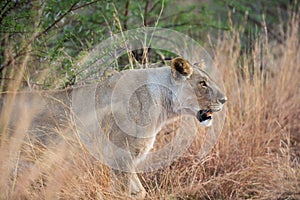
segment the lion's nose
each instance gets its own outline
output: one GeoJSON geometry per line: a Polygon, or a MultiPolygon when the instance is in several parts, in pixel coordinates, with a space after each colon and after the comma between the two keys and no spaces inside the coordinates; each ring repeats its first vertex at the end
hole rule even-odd
{"type": "Polygon", "coordinates": [[[227,100],[227,98],[225,96],[224,98],[217,100],[222,104],[224,104],[227,100]]]}

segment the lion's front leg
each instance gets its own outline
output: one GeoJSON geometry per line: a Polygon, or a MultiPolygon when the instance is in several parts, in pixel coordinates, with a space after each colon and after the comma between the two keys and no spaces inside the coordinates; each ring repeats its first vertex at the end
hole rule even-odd
{"type": "Polygon", "coordinates": [[[142,185],[136,173],[130,173],[129,175],[128,173],[129,183],[129,192],[133,198],[138,199],[144,199],[146,195],[146,191],[142,185]]]}
{"type": "Polygon", "coordinates": [[[117,170],[113,170],[115,175],[116,176],[112,176],[115,178],[115,182],[114,180],[113,183],[121,183],[115,185],[115,188],[117,191],[121,189],[124,192],[128,195],[133,199],[144,199],[146,195],[146,191],[142,185],[137,175],[138,174],[134,172],[136,171],[131,167],[129,171],[126,172],[117,170]]]}

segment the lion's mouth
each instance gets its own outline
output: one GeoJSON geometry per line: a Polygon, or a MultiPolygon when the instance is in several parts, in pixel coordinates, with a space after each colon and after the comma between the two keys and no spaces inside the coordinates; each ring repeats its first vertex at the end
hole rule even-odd
{"type": "Polygon", "coordinates": [[[213,116],[212,115],[213,111],[210,109],[206,110],[199,110],[197,113],[197,118],[200,122],[202,125],[207,126],[211,126],[213,120],[213,116]]]}

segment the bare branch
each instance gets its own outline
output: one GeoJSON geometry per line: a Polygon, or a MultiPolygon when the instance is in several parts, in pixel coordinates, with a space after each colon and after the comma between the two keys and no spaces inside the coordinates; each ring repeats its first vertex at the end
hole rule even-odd
{"type": "Polygon", "coordinates": [[[97,0],[84,4],[80,5],[72,9],[72,11],[74,11],[82,8],[93,4],[102,0],[97,0]]]}
{"type": "Polygon", "coordinates": [[[4,12],[2,11],[5,11],[6,7],[8,6],[11,1],[6,1],[5,5],[1,8],[1,16],[0,14],[1,18],[4,12]],[[2,14],[2,12],[3,12],[3,13],[2,14]]]}
{"type": "Polygon", "coordinates": [[[150,8],[148,12],[150,13],[162,2],[159,0],[155,2],[154,5],[150,8]]]}
{"type": "Polygon", "coordinates": [[[127,19],[129,11],[129,8],[130,0],[127,0],[125,7],[124,20],[123,24],[124,22],[124,30],[127,30],[127,19]]]}
{"type": "Polygon", "coordinates": [[[49,31],[52,27],[53,27],[60,21],[69,13],[71,12],[74,7],[75,7],[77,3],[75,3],[67,10],[69,11],[67,11],[63,14],[56,20],[43,31],[36,36],[36,38],[37,38],[49,31]]]}
{"type": "Polygon", "coordinates": [[[13,6],[11,6],[6,9],[6,7],[13,1],[7,1],[5,5],[1,8],[0,23],[1,24],[3,20],[7,15],[9,11],[10,11],[14,8],[17,7],[17,3],[15,2],[13,6]]]}
{"type": "Polygon", "coordinates": [[[146,0],[144,11],[144,26],[147,26],[148,10],[149,0],[146,0]]]}

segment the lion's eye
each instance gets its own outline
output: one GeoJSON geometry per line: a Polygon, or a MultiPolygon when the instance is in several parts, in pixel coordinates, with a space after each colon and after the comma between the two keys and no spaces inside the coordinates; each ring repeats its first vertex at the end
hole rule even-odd
{"type": "Polygon", "coordinates": [[[204,81],[200,81],[199,84],[200,86],[206,88],[207,86],[206,82],[204,81]]]}

